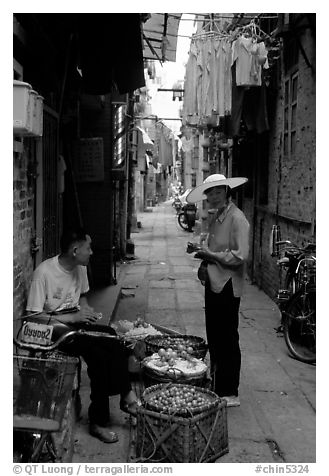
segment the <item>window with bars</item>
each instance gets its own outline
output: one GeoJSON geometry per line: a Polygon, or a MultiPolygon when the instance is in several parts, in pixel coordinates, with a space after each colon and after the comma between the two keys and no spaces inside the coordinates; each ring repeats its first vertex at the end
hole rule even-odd
{"type": "Polygon", "coordinates": [[[297,107],[298,85],[298,72],[299,50],[296,38],[294,37],[288,37],[284,42],[284,53],[283,57],[284,61],[284,75],[285,73],[284,89],[284,155],[290,157],[294,155],[296,151],[297,131],[297,107]]]}
{"type": "Polygon", "coordinates": [[[297,129],[297,111],[298,71],[285,78],[287,79],[285,81],[284,104],[284,156],[293,156],[296,151],[297,129]]]}

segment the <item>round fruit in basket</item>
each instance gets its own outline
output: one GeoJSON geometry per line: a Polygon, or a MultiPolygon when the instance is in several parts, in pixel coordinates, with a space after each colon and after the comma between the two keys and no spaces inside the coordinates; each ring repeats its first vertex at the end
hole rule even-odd
{"type": "Polygon", "coordinates": [[[182,380],[193,379],[197,377],[205,376],[207,371],[207,365],[200,359],[198,359],[185,352],[185,354],[182,353],[176,357],[174,351],[168,352],[169,351],[160,352],[162,349],[158,351],[162,354],[155,353],[150,356],[145,358],[142,363],[143,368],[151,375],[163,377],[167,377],[172,380],[182,380]]]}
{"type": "Polygon", "coordinates": [[[205,389],[189,385],[175,384],[168,385],[156,385],[146,390],[143,395],[143,400],[146,407],[158,412],[173,413],[184,416],[200,413],[218,404],[220,400],[216,394],[205,389]]]}
{"type": "Polygon", "coordinates": [[[207,346],[203,338],[198,336],[186,335],[163,335],[161,336],[148,336],[145,341],[147,348],[147,352],[149,355],[163,349],[166,351],[169,349],[174,352],[179,356],[183,353],[185,359],[185,352],[197,358],[203,359],[207,352],[207,346]]]}

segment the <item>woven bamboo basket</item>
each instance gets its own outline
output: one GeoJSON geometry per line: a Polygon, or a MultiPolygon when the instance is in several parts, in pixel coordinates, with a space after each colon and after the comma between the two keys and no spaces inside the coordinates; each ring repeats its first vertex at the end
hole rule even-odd
{"type": "Polygon", "coordinates": [[[226,402],[218,397],[215,393],[200,387],[195,388],[209,398],[209,405],[199,413],[187,412],[185,416],[176,413],[160,412],[150,408],[147,403],[150,396],[157,392],[162,392],[169,384],[158,384],[145,390],[143,397],[143,405],[138,408],[137,419],[137,435],[136,454],[139,461],[144,462],[198,463],[204,463],[214,461],[229,451],[228,440],[226,402]]]}
{"type": "Polygon", "coordinates": [[[174,350],[176,350],[177,346],[176,342],[185,345],[191,345],[194,349],[192,353],[193,357],[204,359],[207,353],[208,348],[206,343],[204,339],[198,336],[188,335],[166,335],[162,336],[150,336],[146,337],[145,341],[146,347],[146,354],[150,355],[159,351],[160,348],[165,348],[165,349],[170,347],[174,350]]]}

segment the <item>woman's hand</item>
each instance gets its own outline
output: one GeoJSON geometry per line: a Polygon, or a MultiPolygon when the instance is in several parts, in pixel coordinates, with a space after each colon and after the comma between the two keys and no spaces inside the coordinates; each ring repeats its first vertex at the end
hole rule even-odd
{"type": "Polygon", "coordinates": [[[197,258],[208,261],[214,261],[214,257],[212,252],[206,247],[203,247],[203,249],[198,251],[194,256],[196,258],[197,258]]]}

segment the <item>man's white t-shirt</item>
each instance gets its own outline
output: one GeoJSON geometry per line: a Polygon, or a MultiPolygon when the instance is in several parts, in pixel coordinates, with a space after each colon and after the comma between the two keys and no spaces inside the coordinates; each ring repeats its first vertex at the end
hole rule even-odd
{"type": "Polygon", "coordinates": [[[29,311],[38,312],[44,311],[48,312],[53,311],[57,311],[78,306],[81,294],[88,292],[89,286],[86,266],[77,266],[73,271],[67,271],[58,263],[58,255],[46,260],[39,265],[34,272],[31,285],[26,309],[29,311]]]}

